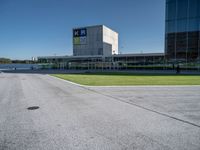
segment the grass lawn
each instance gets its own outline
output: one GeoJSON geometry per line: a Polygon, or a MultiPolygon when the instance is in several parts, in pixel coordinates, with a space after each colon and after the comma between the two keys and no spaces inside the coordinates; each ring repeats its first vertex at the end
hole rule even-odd
{"type": "Polygon", "coordinates": [[[122,85],[200,85],[200,75],[164,75],[138,74],[134,74],[114,73],[109,73],[111,74],[105,73],[99,73],[97,74],[57,74],[53,75],[53,76],[70,81],[80,84],[84,85],[97,86],[103,86],[122,85]]]}

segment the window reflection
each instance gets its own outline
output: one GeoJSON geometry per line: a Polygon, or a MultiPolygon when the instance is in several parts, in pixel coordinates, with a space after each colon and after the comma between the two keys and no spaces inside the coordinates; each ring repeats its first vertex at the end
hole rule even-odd
{"type": "Polygon", "coordinates": [[[192,59],[196,59],[199,57],[200,45],[200,0],[166,0],[166,40],[165,50],[169,58],[178,59],[185,59],[189,60],[192,59]]]}

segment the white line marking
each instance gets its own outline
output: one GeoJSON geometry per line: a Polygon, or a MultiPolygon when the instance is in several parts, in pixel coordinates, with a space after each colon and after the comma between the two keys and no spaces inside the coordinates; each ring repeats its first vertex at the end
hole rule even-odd
{"type": "Polygon", "coordinates": [[[74,82],[72,82],[67,80],[57,77],[47,74],[49,77],[54,77],[52,78],[57,79],[71,84],[82,87],[85,86],[74,82]]]}
{"type": "Polygon", "coordinates": [[[89,86],[85,85],[85,87],[90,87],[88,88],[97,87],[102,87],[115,88],[119,88],[123,87],[127,88],[134,87],[200,87],[200,85],[135,85],[129,86],[123,85],[125,86],[121,85],[123,86],[89,86]]]}

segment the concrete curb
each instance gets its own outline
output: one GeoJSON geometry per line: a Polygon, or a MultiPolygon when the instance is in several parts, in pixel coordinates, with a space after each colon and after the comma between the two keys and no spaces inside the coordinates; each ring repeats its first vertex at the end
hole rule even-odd
{"type": "Polygon", "coordinates": [[[57,77],[47,74],[47,76],[51,77],[58,80],[63,81],[67,83],[69,83],[80,87],[84,87],[85,86],[74,82],[72,82],[67,80],[57,77]]]}

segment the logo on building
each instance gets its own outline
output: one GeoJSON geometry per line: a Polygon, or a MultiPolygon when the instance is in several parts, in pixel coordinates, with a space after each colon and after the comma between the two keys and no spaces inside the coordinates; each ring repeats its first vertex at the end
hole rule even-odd
{"type": "Polygon", "coordinates": [[[86,28],[83,28],[79,29],[74,29],[73,32],[73,44],[76,45],[82,45],[87,43],[87,37],[86,39],[87,35],[87,29],[86,28]]]}

